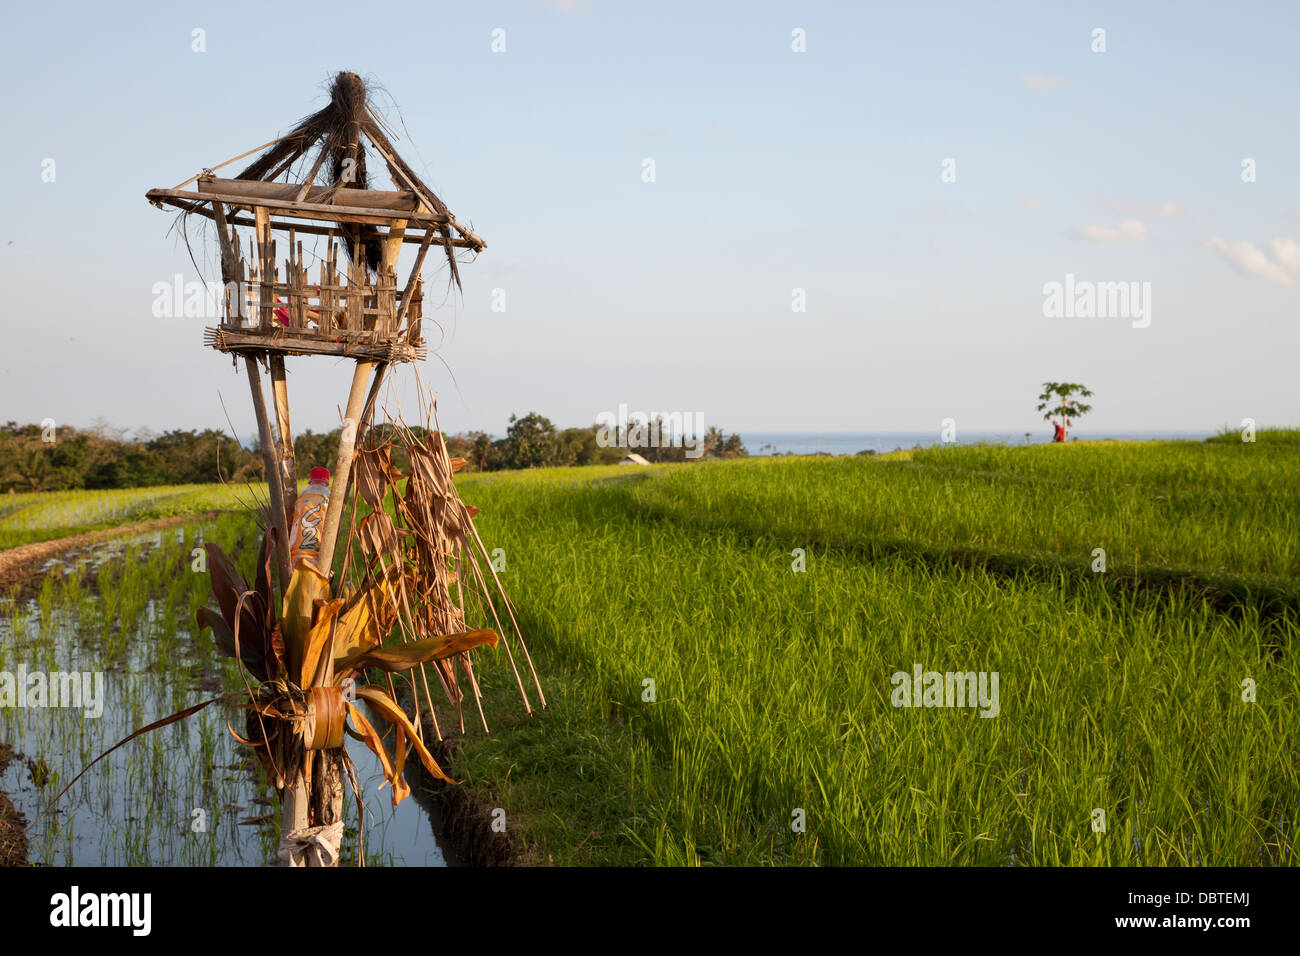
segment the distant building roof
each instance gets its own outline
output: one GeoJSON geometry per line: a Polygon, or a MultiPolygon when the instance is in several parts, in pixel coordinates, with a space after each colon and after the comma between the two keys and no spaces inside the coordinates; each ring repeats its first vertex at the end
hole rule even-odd
{"type": "Polygon", "coordinates": [[[650,464],[647,459],[636,453],[630,453],[619,462],[620,465],[646,465],[650,464]]]}

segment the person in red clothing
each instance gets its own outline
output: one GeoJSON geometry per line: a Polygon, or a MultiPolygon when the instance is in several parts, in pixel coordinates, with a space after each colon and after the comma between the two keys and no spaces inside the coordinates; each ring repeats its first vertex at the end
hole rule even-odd
{"type": "Polygon", "coordinates": [[[1066,437],[1066,432],[1064,426],[1058,422],[1054,422],[1054,429],[1055,429],[1053,441],[1056,442],[1064,442],[1066,437]]]}

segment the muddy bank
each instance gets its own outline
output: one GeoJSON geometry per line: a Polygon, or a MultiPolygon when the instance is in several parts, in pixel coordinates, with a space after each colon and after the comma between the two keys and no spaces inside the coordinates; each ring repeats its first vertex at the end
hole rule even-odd
{"type": "Polygon", "coordinates": [[[25,581],[38,573],[46,562],[57,555],[102,541],[126,535],[141,533],[188,523],[212,519],[224,513],[218,510],[156,519],[149,521],[115,527],[21,546],[0,552],[0,589],[25,581]]]}
{"type": "MultiPolygon", "coordinates": [[[[454,786],[431,777],[416,760],[407,763],[406,771],[413,786],[420,785],[434,793],[441,806],[442,838],[452,849],[462,866],[529,866],[537,862],[511,832],[493,831],[493,808],[489,793],[475,794],[464,785],[454,786]],[[419,779],[412,779],[418,771],[419,779]]],[[[426,722],[427,740],[430,751],[439,765],[451,776],[455,776],[451,769],[461,742],[458,738],[449,738],[440,742],[435,739],[431,726],[426,722]]]]}
{"type": "MultiPolygon", "coordinates": [[[[28,845],[25,831],[27,824],[23,815],[17,810],[4,792],[0,790],[0,867],[27,866],[28,852],[28,845]]],[[[4,771],[8,764],[21,756],[7,745],[0,742],[0,774],[4,771]]]]}

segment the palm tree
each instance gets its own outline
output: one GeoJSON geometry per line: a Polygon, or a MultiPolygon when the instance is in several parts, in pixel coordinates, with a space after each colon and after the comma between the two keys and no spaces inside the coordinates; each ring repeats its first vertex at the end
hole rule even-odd
{"type": "Polygon", "coordinates": [[[704,453],[706,457],[721,457],[724,448],[725,440],[723,432],[715,426],[709,426],[705,435],[703,443],[704,449],[704,453]]]}

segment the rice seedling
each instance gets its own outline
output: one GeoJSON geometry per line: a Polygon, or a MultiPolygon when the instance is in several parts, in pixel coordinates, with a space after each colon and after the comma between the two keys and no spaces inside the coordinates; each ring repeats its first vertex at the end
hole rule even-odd
{"type": "MultiPolygon", "coordinates": [[[[220,713],[201,714],[187,725],[173,725],[136,748],[122,748],[92,768],[53,814],[42,811],[79,769],[129,731],[193,702],[196,690],[231,692],[243,686],[234,665],[216,666],[206,640],[200,639],[190,608],[205,604],[208,577],[191,569],[193,545],[201,539],[235,542],[254,539],[256,524],[242,514],[190,526],[179,539],[169,534],[115,550],[106,561],[91,552],[81,556],[68,574],[46,575],[37,594],[26,600],[15,595],[0,605],[0,671],[13,671],[21,662],[27,670],[104,672],[103,716],[88,719],[82,711],[63,708],[0,708],[0,738],[48,765],[48,776],[39,783],[10,769],[0,783],[31,822],[30,859],[54,865],[263,865],[274,857],[278,828],[270,807],[271,790],[256,762],[243,761],[220,713]]],[[[371,803],[366,840],[376,856],[366,862],[439,861],[433,835],[408,818],[423,816],[418,807],[401,814],[403,843],[387,846],[382,832],[399,815],[386,803],[371,803]]],[[[368,780],[380,769],[367,750],[357,757],[368,780]]]]}

